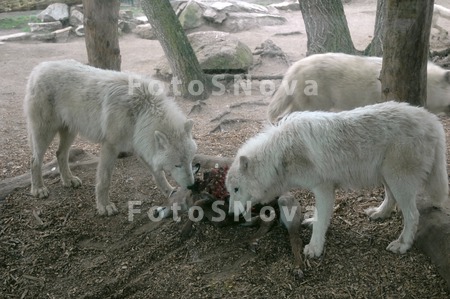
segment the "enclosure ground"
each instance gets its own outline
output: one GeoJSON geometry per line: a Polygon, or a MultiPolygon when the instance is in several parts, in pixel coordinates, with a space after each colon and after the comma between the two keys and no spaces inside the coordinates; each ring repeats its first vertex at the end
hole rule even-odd
{"type": "MultiPolygon", "coordinates": [[[[146,213],[151,207],[165,201],[145,168],[133,156],[118,160],[111,187],[111,197],[121,212],[112,218],[96,216],[94,200],[95,165],[78,166],[74,171],[84,182],[79,189],[63,188],[57,176],[45,179],[51,193],[49,199],[39,200],[30,196],[28,188],[18,189],[0,202],[0,298],[449,298],[447,286],[427,257],[414,247],[405,255],[396,255],[385,250],[386,246],[399,235],[402,227],[401,213],[396,212],[391,219],[377,222],[369,220],[363,211],[367,207],[380,204],[384,195],[381,189],[338,192],[334,215],[327,237],[325,252],[321,259],[306,259],[304,281],[297,281],[291,272],[293,259],[286,230],[277,225],[261,241],[257,253],[250,251],[244,244],[257,228],[237,226],[216,227],[206,222],[197,223],[190,239],[181,242],[179,232],[183,224],[169,219],[152,223],[146,213]],[[135,214],[133,221],[129,221],[128,206],[131,201],[140,202],[141,213],[135,214]]],[[[0,86],[0,180],[27,173],[30,155],[22,106],[27,77],[33,67],[42,61],[72,58],[87,63],[84,40],[75,38],[64,44],[24,43],[6,43],[0,45],[0,67],[2,71],[0,86]]],[[[194,135],[201,154],[233,157],[240,145],[266,125],[266,106],[270,97],[261,93],[259,81],[252,81],[250,96],[229,84],[227,93],[207,100],[200,111],[189,114],[195,120],[194,135]]],[[[267,39],[271,39],[294,61],[303,57],[306,50],[306,35],[300,12],[282,13],[290,21],[284,26],[262,28],[235,34],[253,50],[267,39]],[[302,32],[294,35],[273,35],[294,31],[302,32]]],[[[120,37],[123,70],[150,75],[164,54],[157,41],[143,40],[130,35],[120,37]]],[[[376,1],[354,1],[344,6],[355,47],[362,49],[369,43],[373,31],[376,1]]],[[[299,190],[294,192],[305,212],[315,204],[311,193],[299,190]]],[[[270,75],[283,74],[286,69],[270,62],[254,72],[270,75]]],[[[98,154],[98,147],[78,138],[74,146],[94,156],[98,154]]],[[[449,47],[450,41],[432,40],[432,48],[437,50],[449,47]]],[[[195,103],[176,99],[187,114],[195,103]]],[[[308,243],[312,231],[305,227],[301,233],[304,244],[308,243]]],[[[46,163],[54,159],[56,140],[46,155],[46,163]]],[[[450,118],[442,117],[449,141],[450,118]]],[[[450,1],[435,2],[450,7],[450,1]]],[[[450,22],[446,21],[443,26],[450,28],[450,22]]]]}

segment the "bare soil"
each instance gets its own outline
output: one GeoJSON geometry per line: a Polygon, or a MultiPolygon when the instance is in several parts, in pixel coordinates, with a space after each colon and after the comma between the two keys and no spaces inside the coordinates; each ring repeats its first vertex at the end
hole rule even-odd
{"type": "MultiPolygon", "coordinates": [[[[133,156],[118,160],[110,191],[111,197],[121,211],[114,217],[98,217],[94,205],[95,166],[79,166],[74,171],[84,182],[79,189],[64,189],[57,176],[45,180],[51,193],[50,198],[39,200],[29,196],[29,188],[19,189],[0,201],[0,298],[279,298],[448,298],[450,294],[431,261],[414,247],[406,255],[396,255],[385,250],[387,244],[398,236],[402,227],[401,213],[396,212],[390,220],[371,222],[362,211],[367,207],[380,204],[383,197],[382,189],[338,192],[334,215],[327,237],[325,253],[321,258],[305,260],[305,280],[297,281],[291,272],[293,259],[286,231],[277,225],[261,240],[258,251],[254,253],[245,246],[245,241],[255,232],[255,228],[232,226],[218,228],[206,222],[197,223],[191,238],[182,242],[179,234],[182,224],[169,219],[158,222],[151,222],[146,213],[151,206],[162,204],[165,200],[142,165],[133,156]],[[129,222],[128,206],[131,201],[141,201],[140,212],[129,222]]],[[[0,45],[0,173],[0,180],[27,173],[30,155],[22,106],[27,77],[33,67],[42,61],[72,58],[87,63],[84,39],[74,38],[67,43],[59,44],[31,43],[6,43],[0,45]]],[[[226,94],[209,98],[201,110],[190,114],[196,123],[194,133],[201,154],[232,157],[243,142],[258,132],[266,123],[265,109],[270,97],[260,89],[260,81],[252,81],[250,95],[230,84],[226,94]]],[[[285,12],[289,22],[285,26],[261,28],[234,34],[253,49],[269,38],[282,49],[292,62],[304,57],[306,50],[306,35],[300,12],[285,12]],[[302,32],[294,35],[273,35],[294,31],[302,32]]],[[[131,35],[123,35],[120,40],[122,70],[151,75],[163,55],[158,41],[143,40],[131,35]]],[[[374,24],[376,1],[354,1],[344,6],[355,46],[361,50],[370,42],[374,24]]],[[[252,70],[254,74],[276,75],[285,73],[287,66],[275,61],[265,61],[262,67],[252,70]]],[[[296,190],[295,194],[306,213],[315,204],[310,192],[296,190]]],[[[89,155],[98,155],[98,146],[78,138],[73,147],[83,148],[89,155]]],[[[432,50],[448,49],[450,41],[432,39],[432,50]]],[[[188,115],[195,103],[178,98],[177,102],[188,115]]],[[[46,154],[46,162],[54,158],[57,139],[46,154]]],[[[306,227],[301,233],[304,243],[308,243],[311,233],[306,227]]],[[[450,118],[441,117],[447,133],[450,127],[450,118]]],[[[450,0],[436,2],[450,8],[450,0]]],[[[450,21],[442,21],[443,26],[450,29],[450,21]]]]}

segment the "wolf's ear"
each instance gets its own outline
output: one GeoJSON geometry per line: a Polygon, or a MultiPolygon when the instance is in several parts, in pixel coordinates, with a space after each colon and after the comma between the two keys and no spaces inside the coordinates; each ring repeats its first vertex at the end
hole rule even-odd
{"type": "Polygon", "coordinates": [[[163,133],[159,131],[155,131],[155,138],[157,145],[159,149],[166,149],[169,144],[167,136],[163,133]]]}
{"type": "Polygon", "coordinates": [[[186,133],[190,134],[192,130],[194,123],[195,122],[191,119],[188,119],[184,125],[184,126],[186,133]]]}
{"type": "Polygon", "coordinates": [[[239,167],[240,171],[245,173],[249,168],[250,164],[250,159],[248,157],[244,156],[240,156],[240,162],[239,167]]]}

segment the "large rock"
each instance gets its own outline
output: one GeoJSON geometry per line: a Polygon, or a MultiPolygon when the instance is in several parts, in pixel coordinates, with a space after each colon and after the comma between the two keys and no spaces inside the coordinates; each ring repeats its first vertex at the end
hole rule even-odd
{"type": "Polygon", "coordinates": [[[225,12],[219,11],[216,10],[210,7],[207,7],[204,11],[202,17],[203,15],[203,18],[210,22],[218,24],[222,24],[225,19],[227,18],[227,14],[225,12]]]}
{"type": "Polygon", "coordinates": [[[179,15],[185,7],[188,2],[188,0],[171,0],[170,2],[172,7],[175,12],[178,17],[179,15]]]}
{"type": "Polygon", "coordinates": [[[36,16],[43,22],[62,21],[69,19],[69,7],[67,4],[61,3],[55,3],[50,5],[46,8],[46,9],[36,16]]]}
{"type": "MultiPolygon", "coordinates": [[[[231,71],[239,71],[246,72],[253,63],[253,56],[250,48],[235,37],[226,32],[214,31],[208,31],[206,32],[198,32],[189,34],[188,38],[196,55],[202,69],[209,73],[227,73],[231,71]]],[[[167,77],[171,72],[166,60],[157,67],[163,77],[167,77]]]]}
{"type": "Polygon", "coordinates": [[[287,1],[285,2],[277,3],[269,5],[269,7],[272,7],[278,9],[276,10],[281,10],[285,11],[287,10],[296,11],[300,10],[300,6],[298,2],[294,1],[287,1]]]}
{"type": "Polygon", "coordinates": [[[70,12],[74,11],[72,10],[77,10],[83,14],[84,14],[84,9],[83,4],[78,4],[80,5],[74,5],[70,6],[70,12]]]}
{"type": "Polygon", "coordinates": [[[176,1],[171,1],[172,6],[183,28],[187,30],[198,28],[202,26],[211,27],[215,30],[219,30],[227,32],[234,32],[246,30],[261,26],[270,26],[284,24],[286,19],[278,15],[278,10],[273,7],[268,8],[263,6],[242,1],[231,0],[223,1],[178,0],[176,1]]]}
{"type": "Polygon", "coordinates": [[[268,39],[263,42],[260,46],[256,47],[253,53],[255,60],[251,71],[252,75],[278,76],[282,77],[286,72],[290,65],[290,61],[288,57],[279,46],[276,45],[272,40],[268,39]]]}
{"type": "MultiPolygon", "coordinates": [[[[285,24],[287,20],[283,17],[278,15],[278,10],[274,8],[269,9],[263,6],[242,1],[236,1],[232,0],[226,1],[222,1],[177,0],[171,2],[173,8],[183,28],[188,31],[194,29],[201,30],[205,30],[205,28],[227,32],[235,32],[252,29],[256,27],[280,25],[285,24]]],[[[149,28],[141,29],[137,29],[138,34],[144,38],[148,38],[146,32],[149,28]]],[[[144,22],[148,22],[146,16],[133,19],[144,22]]]]}
{"type": "Polygon", "coordinates": [[[264,26],[284,25],[287,21],[286,18],[278,15],[267,14],[251,13],[228,13],[227,18],[223,23],[223,30],[229,32],[236,32],[264,26]]]}
{"type": "Polygon", "coordinates": [[[240,41],[235,37],[228,33],[216,31],[210,31],[206,32],[197,32],[188,35],[188,38],[203,70],[221,70],[225,71],[234,70],[242,70],[246,71],[253,63],[253,57],[252,52],[248,46],[240,41]]]}
{"type": "Polygon", "coordinates": [[[65,43],[69,40],[70,32],[74,29],[70,26],[68,27],[50,32],[44,33],[38,33],[31,35],[31,39],[43,42],[61,43],[65,43]]]}
{"type": "Polygon", "coordinates": [[[141,25],[137,25],[135,29],[133,29],[133,33],[137,34],[140,38],[153,40],[157,38],[154,31],[151,26],[150,24],[145,24],[141,25]]]}
{"type": "Polygon", "coordinates": [[[119,13],[119,19],[128,20],[133,19],[134,15],[133,17],[133,11],[129,10],[120,10],[119,13]]]}
{"type": "Polygon", "coordinates": [[[62,28],[62,23],[59,21],[52,21],[54,22],[35,23],[28,23],[29,28],[30,26],[30,30],[33,34],[34,33],[51,32],[62,28]]]}
{"type": "Polygon", "coordinates": [[[204,11],[204,6],[199,3],[195,1],[192,1],[188,3],[179,16],[179,20],[181,24],[184,29],[191,29],[196,28],[202,25],[205,21],[202,16],[204,11]]]}
{"type": "Polygon", "coordinates": [[[269,13],[268,9],[265,7],[260,5],[248,3],[243,1],[229,1],[225,2],[221,1],[221,2],[217,1],[219,2],[214,2],[209,6],[212,8],[218,11],[227,12],[225,13],[236,12],[258,13],[269,13]]]}
{"type": "Polygon", "coordinates": [[[140,17],[136,17],[133,19],[139,23],[139,24],[143,24],[148,23],[148,18],[145,16],[138,16],[140,17]]]}
{"type": "MultiPolygon", "coordinates": [[[[28,12],[32,10],[44,10],[47,6],[56,2],[55,0],[0,0],[0,13],[6,12],[21,11],[26,11],[28,12]]],[[[81,4],[83,0],[57,0],[58,2],[67,4],[68,5],[81,4]]]]}
{"type": "Polygon", "coordinates": [[[70,11],[69,24],[72,26],[77,27],[81,25],[83,25],[84,18],[84,14],[78,9],[75,7],[71,7],[70,11]]]}
{"type": "Polygon", "coordinates": [[[68,41],[71,33],[73,29],[73,27],[69,26],[62,29],[57,30],[53,32],[55,36],[55,42],[60,43],[64,43],[68,41]]]}
{"type": "Polygon", "coordinates": [[[36,33],[31,35],[31,39],[37,41],[50,43],[54,43],[55,41],[55,34],[52,32],[49,32],[45,33],[36,33]]]}

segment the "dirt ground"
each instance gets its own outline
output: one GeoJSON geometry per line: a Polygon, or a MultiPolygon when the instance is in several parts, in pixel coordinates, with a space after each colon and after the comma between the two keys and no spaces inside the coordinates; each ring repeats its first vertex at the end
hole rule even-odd
{"type": "MultiPolygon", "coordinates": [[[[395,255],[384,249],[401,232],[402,216],[396,212],[391,219],[379,222],[369,221],[363,211],[366,207],[380,204],[384,193],[379,189],[337,193],[335,212],[327,237],[325,253],[320,259],[306,260],[304,281],[297,281],[291,272],[293,259],[286,230],[279,226],[275,227],[261,241],[257,253],[250,251],[244,243],[255,232],[255,228],[236,226],[217,228],[206,222],[197,223],[190,239],[181,242],[179,232],[182,225],[169,219],[158,222],[151,222],[146,213],[151,206],[164,203],[164,198],[143,166],[133,156],[118,160],[110,191],[111,197],[121,211],[114,217],[97,217],[94,204],[95,166],[78,166],[73,172],[84,181],[79,189],[64,189],[56,176],[45,180],[52,195],[47,199],[39,200],[29,196],[29,188],[18,189],[0,202],[0,298],[450,298],[445,283],[427,257],[414,247],[406,255],[395,255]],[[134,215],[134,221],[128,221],[128,203],[141,200],[141,213],[134,215]]],[[[67,43],[57,44],[33,43],[0,43],[0,180],[27,173],[30,154],[22,106],[27,77],[34,66],[43,61],[71,58],[87,63],[84,39],[75,37],[67,43]]],[[[189,114],[195,121],[194,135],[201,154],[232,157],[243,142],[265,126],[265,111],[269,96],[261,93],[259,81],[252,81],[251,94],[237,93],[231,84],[226,95],[209,97],[201,111],[189,114]]],[[[304,57],[306,50],[306,35],[300,11],[282,13],[289,21],[283,26],[262,28],[234,34],[253,50],[268,38],[284,50],[292,62],[304,57]],[[295,35],[273,35],[293,31],[301,31],[295,35]]],[[[132,35],[123,35],[120,40],[122,70],[151,75],[163,55],[159,42],[139,39],[132,35]]],[[[370,42],[375,18],[375,1],[355,1],[345,5],[346,15],[356,48],[362,49],[370,42]]],[[[287,67],[275,62],[253,72],[271,75],[283,74],[287,67]]],[[[305,211],[315,204],[310,193],[298,189],[295,193],[305,211]]],[[[83,148],[89,155],[98,155],[97,146],[78,138],[73,147],[83,148]]],[[[433,50],[450,47],[450,40],[432,40],[433,50]]],[[[195,103],[177,99],[184,111],[188,114],[195,103]]],[[[304,244],[309,242],[311,231],[306,227],[301,233],[304,244]]],[[[56,141],[46,155],[47,162],[54,158],[56,141]]],[[[448,133],[450,118],[441,117],[448,133]]],[[[449,8],[450,1],[435,1],[449,8]]],[[[442,21],[443,26],[450,30],[450,21],[442,21]]]]}

